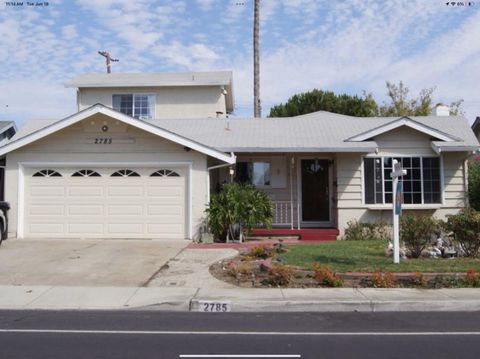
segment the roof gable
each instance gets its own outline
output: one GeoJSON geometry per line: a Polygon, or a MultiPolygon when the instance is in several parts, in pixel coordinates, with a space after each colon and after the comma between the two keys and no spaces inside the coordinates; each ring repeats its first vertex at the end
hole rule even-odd
{"type": "Polygon", "coordinates": [[[0,147],[0,156],[6,154],[29,144],[81,121],[96,114],[103,114],[132,126],[192,149],[199,152],[218,159],[228,163],[235,163],[235,156],[232,154],[229,155],[210,147],[177,134],[173,132],[160,127],[132,117],[111,109],[100,104],[96,104],[84,110],[43,127],[38,130],[18,139],[14,139],[2,147],[0,147]]]}
{"type": "Polygon", "coordinates": [[[379,135],[403,126],[405,126],[413,129],[442,141],[448,142],[455,141],[459,141],[460,139],[439,130],[416,121],[408,117],[402,117],[367,131],[361,133],[346,139],[345,141],[350,142],[360,142],[365,141],[379,135]]]}

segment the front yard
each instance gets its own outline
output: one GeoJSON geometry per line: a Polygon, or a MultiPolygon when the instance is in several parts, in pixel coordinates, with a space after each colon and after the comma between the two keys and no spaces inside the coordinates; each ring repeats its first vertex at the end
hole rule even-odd
{"type": "Polygon", "coordinates": [[[480,270],[480,259],[464,258],[445,259],[439,258],[429,258],[407,259],[401,260],[400,264],[393,264],[392,257],[386,257],[384,251],[386,243],[380,240],[366,240],[364,241],[341,241],[327,242],[315,244],[306,244],[290,246],[288,251],[280,256],[285,260],[285,264],[299,267],[307,269],[312,269],[315,262],[330,266],[333,271],[338,272],[373,272],[378,271],[387,272],[434,272],[441,273],[464,272],[469,269],[480,270]]]}

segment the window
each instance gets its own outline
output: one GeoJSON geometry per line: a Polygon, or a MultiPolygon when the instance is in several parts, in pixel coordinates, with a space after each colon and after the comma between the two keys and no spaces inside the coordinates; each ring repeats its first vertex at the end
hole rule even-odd
{"type": "Polygon", "coordinates": [[[161,169],[155,172],[150,175],[152,177],[179,177],[180,175],[172,170],[166,169],[161,169]]]}
{"type": "Polygon", "coordinates": [[[92,170],[86,169],[82,170],[80,170],[72,174],[72,177],[101,177],[101,175],[97,172],[92,170]]]}
{"type": "Polygon", "coordinates": [[[235,179],[236,182],[245,183],[250,183],[256,186],[270,186],[270,163],[266,162],[239,162],[236,164],[235,179]]]}
{"type": "Polygon", "coordinates": [[[115,172],[110,176],[113,177],[140,177],[140,176],[137,172],[127,169],[123,169],[115,172]]]}
{"type": "Polygon", "coordinates": [[[376,158],[364,158],[364,164],[365,204],[385,204],[392,203],[393,189],[392,179],[389,174],[392,172],[394,159],[402,163],[402,167],[407,170],[407,174],[399,180],[403,182],[404,200],[404,204],[428,204],[441,203],[440,159],[437,157],[381,157],[376,158]]]}
{"type": "Polygon", "coordinates": [[[133,117],[144,120],[147,119],[153,119],[155,116],[155,95],[147,94],[120,94],[116,95],[113,95],[112,101],[113,105],[113,109],[133,117]]]}
{"type": "Polygon", "coordinates": [[[62,177],[62,175],[58,172],[54,170],[46,169],[44,169],[33,174],[32,177],[62,177]]]}

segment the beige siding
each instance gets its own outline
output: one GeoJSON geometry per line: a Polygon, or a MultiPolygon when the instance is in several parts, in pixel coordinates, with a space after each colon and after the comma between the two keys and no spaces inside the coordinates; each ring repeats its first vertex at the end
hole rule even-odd
{"type": "MultiPolygon", "coordinates": [[[[355,219],[361,222],[367,222],[379,220],[391,221],[391,209],[369,209],[362,203],[362,154],[336,154],[337,173],[338,221],[339,230],[343,233],[348,221],[355,219]]],[[[416,209],[417,213],[421,211],[432,214],[442,219],[448,214],[454,214],[461,208],[465,206],[466,200],[464,173],[464,160],[468,153],[443,153],[442,157],[444,180],[444,204],[436,206],[431,206],[424,210],[416,209]]],[[[400,128],[381,135],[374,139],[379,146],[379,156],[391,156],[428,155],[437,156],[430,146],[430,137],[408,128],[400,128]]]]}
{"type": "Polygon", "coordinates": [[[80,111],[95,104],[100,103],[108,107],[112,107],[112,94],[118,94],[141,93],[156,94],[156,103],[155,110],[157,119],[166,118],[183,118],[215,117],[217,112],[222,112],[225,116],[226,112],[226,102],[220,86],[204,86],[200,87],[183,87],[141,88],[84,88],[79,91],[78,98],[78,106],[80,111]]]}
{"type": "Polygon", "coordinates": [[[15,237],[17,228],[17,214],[19,192],[18,185],[19,181],[18,176],[19,163],[61,163],[65,164],[86,163],[102,164],[109,163],[132,163],[140,167],[146,164],[181,162],[186,165],[190,163],[192,168],[191,176],[188,181],[192,186],[192,232],[196,238],[204,216],[204,211],[207,200],[207,173],[206,168],[207,156],[194,151],[185,152],[184,147],[130,126],[121,123],[102,115],[97,115],[13,152],[6,156],[5,194],[6,200],[11,203],[9,231],[11,236],[15,237]],[[93,144],[97,137],[113,138],[113,144],[93,144]],[[105,125],[109,127],[108,132],[103,133],[98,129],[105,125]]]}

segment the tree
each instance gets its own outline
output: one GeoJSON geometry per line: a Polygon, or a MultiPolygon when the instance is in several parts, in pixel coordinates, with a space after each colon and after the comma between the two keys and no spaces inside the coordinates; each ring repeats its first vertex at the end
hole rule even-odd
{"type": "MultiPolygon", "coordinates": [[[[409,90],[401,80],[398,85],[397,85],[386,80],[386,86],[388,91],[388,95],[390,99],[390,103],[385,103],[379,107],[379,116],[389,117],[392,116],[398,117],[403,116],[426,116],[431,115],[433,109],[432,100],[432,95],[436,88],[434,87],[421,90],[417,98],[408,99],[409,90]]],[[[460,100],[450,103],[450,115],[464,115],[462,107],[463,100],[460,100]]]]}
{"type": "Polygon", "coordinates": [[[343,94],[338,95],[330,91],[326,91],[314,89],[308,92],[297,94],[288,99],[286,103],[273,106],[270,111],[269,117],[288,117],[311,113],[317,111],[327,111],[346,115],[362,117],[376,116],[378,109],[377,104],[371,94],[364,94],[362,98],[354,94],[354,96],[343,94]]]}
{"type": "Polygon", "coordinates": [[[469,203],[472,208],[480,212],[480,160],[473,160],[469,162],[468,175],[468,181],[469,187],[468,189],[469,203]]]}
{"type": "Polygon", "coordinates": [[[386,80],[386,86],[388,91],[388,95],[390,99],[390,103],[385,103],[379,107],[379,115],[386,117],[393,116],[397,117],[402,116],[426,116],[431,114],[432,110],[432,94],[436,88],[423,89],[417,98],[411,99],[408,98],[409,90],[403,83],[401,80],[398,85],[397,85],[386,80]]]}

